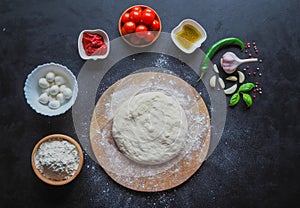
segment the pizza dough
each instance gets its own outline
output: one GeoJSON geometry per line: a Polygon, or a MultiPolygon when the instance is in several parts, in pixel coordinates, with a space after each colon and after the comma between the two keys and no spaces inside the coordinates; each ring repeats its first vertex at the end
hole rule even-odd
{"type": "Polygon", "coordinates": [[[184,147],[186,142],[188,130],[187,118],[183,109],[175,99],[160,92],[148,92],[131,97],[120,106],[113,119],[112,135],[119,149],[130,159],[141,164],[155,165],[164,163],[176,157],[184,147]]]}

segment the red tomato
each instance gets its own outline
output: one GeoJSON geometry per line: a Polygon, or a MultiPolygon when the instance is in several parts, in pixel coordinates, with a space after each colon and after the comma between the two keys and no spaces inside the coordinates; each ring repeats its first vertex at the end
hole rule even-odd
{"type": "Polygon", "coordinates": [[[161,26],[159,21],[157,19],[153,20],[153,21],[150,25],[150,29],[155,31],[159,30],[161,26]]]}
{"type": "Polygon", "coordinates": [[[129,38],[131,43],[135,45],[139,45],[141,41],[141,38],[137,37],[135,34],[131,34],[129,38]]]}
{"type": "Polygon", "coordinates": [[[123,27],[124,27],[125,31],[128,33],[130,33],[135,32],[136,28],[136,26],[134,22],[128,21],[130,22],[126,22],[123,27]]]}
{"type": "Polygon", "coordinates": [[[152,23],[155,17],[156,16],[152,13],[147,12],[143,12],[142,14],[141,21],[142,22],[145,24],[147,24],[147,25],[152,23]]]}
{"type": "Polygon", "coordinates": [[[126,35],[127,33],[127,32],[124,27],[124,25],[121,29],[121,33],[122,35],[126,35]]]}
{"type": "Polygon", "coordinates": [[[142,8],[139,6],[134,6],[131,10],[131,11],[135,11],[142,12],[142,8]]]}
{"type": "Polygon", "coordinates": [[[152,33],[154,32],[149,31],[147,32],[146,33],[146,34],[144,38],[145,41],[148,42],[148,43],[153,41],[155,37],[156,36],[152,33]]]}
{"type": "Polygon", "coordinates": [[[136,23],[139,23],[141,19],[142,14],[140,13],[142,12],[136,11],[131,11],[130,14],[130,20],[136,23]]]}
{"type": "Polygon", "coordinates": [[[150,8],[146,8],[143,10],[143,14],[144,12],[151,13],[155,16],[155,12],[151,9],[150,8]]]}
{"type": "Polygon", "coordinates": [[[148,30],[146,26],[144,25],[138,25],[136,28],[135,32],[137,37],[144,38],[146,34],[146,33],[148,30]]]}
{"type": "Polygon", "coordinates": [[[126,22],[130,21],[130,14],[128,13],[127,13],[123,14],[123,16],[121,17],[121,21],[122,23],[126,23],[126,22]]]}

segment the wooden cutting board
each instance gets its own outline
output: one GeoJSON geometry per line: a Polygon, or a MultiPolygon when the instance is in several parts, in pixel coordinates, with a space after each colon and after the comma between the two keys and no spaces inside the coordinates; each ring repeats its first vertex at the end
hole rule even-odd
{"type": "Polygon", "coordinates": [[[156,72],[143,72],[130,75],[120,80],[107,89],[100,98],[95,107],[91,121],[90,134],[91,145],[95,156],[99,164],[112,179],[118,183],[126,187],[137,191],[150,192],[161,191],[176,187],[184,182],[194,174],[199,169],[205,158],[209,149],[210,137],[210,120],[207,108],[203,100],[197,91],[191,86],[180,78],[169,74],[156,72]],[[113,114],[120,104],[133,95],[151,91],[160,91],[168,95],[176,96],[180,97],[181,101],[190,114],[187,117],[189,125],[193,125],[193,136],[185,149],[189,151],[184,152],[179,156],[163,165],[149,166],[138,164],[130,160],[121,153],[115,144],[111,134],[112,120],[113,114]],[[204,118],[201,124],[195,122],[197,116],[204,118]],[[203,123],[206,128],[201,126],[203,123]]]}

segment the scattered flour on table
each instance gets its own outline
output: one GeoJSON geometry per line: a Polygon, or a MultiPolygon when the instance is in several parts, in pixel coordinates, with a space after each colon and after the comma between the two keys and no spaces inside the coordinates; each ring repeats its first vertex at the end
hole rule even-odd
{"type": "Polygon", "coordinates": [[[155,67],[164,68],[168,67],[169,65],[168,60],[169,62],[169,60],[168,56],[161,54],[158,59],[155,60],[153,64],[154,64],[155,67]]]}
{"type": "Polygon", "coordinates": [[[80,159],[78,152],[75,146],[69,142],[64,140],[51,140],[41,144],[36,153],[34,159],[35,165],[40,172],[46,177],[53,180],[64,180],[69,178],[74,175],[74,174],[78,168],[80,159]]]}

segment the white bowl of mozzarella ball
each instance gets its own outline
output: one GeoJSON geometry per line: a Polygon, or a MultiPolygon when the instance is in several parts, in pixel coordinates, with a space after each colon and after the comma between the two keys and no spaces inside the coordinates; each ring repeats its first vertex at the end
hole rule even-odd
{"type": "Polygon", "coordinates": [[[70,70],[66,67],[62,65],[54,63],[47,63],[37,67],[29,74],[25,83],[24,91],[27,102],[35,111],[43,115],[54,116],[62,114],[72,107],[75,102],[77,96],[78,90],[78,86],[76,78],[70,70]]]}

